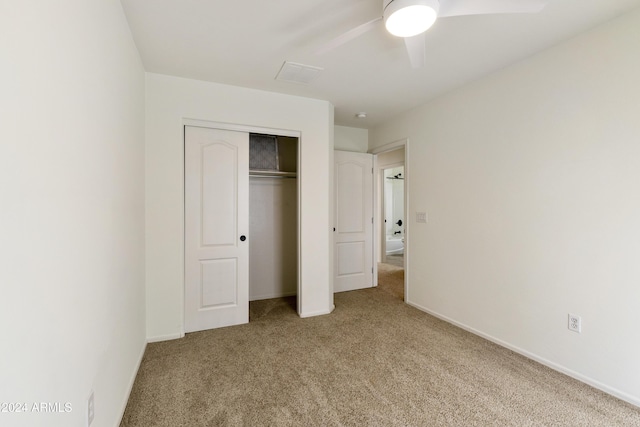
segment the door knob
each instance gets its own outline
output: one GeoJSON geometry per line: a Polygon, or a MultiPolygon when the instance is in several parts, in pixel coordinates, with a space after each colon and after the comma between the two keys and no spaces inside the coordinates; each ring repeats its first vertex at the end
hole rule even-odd
{"type": "Polygon", "coordinates": [[[246,240],[246,236],[245,235],[241,235],[240,237],[240,241],[244,241],[243,242],[246,240]]]}

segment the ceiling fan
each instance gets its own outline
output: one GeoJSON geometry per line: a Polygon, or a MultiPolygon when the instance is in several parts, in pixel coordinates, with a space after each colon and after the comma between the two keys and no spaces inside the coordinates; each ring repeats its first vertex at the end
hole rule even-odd
{"type": "Polygon", "coordinates": [[[512,13],[536,13],[543,9],[548,0],[383,0],[383,15],[375,19],[360,25],[344,33],[330,41],[319,49],[315,54],[322,54],[334,49],[354,39],[379,25],[382,20],[388,32],[395,36],[404,38],[410,61],[413,68],[419,68],[424,66],[426,62],[425,49],[425,33],[435,22],[439,18],[455,16],[512,13]]]}

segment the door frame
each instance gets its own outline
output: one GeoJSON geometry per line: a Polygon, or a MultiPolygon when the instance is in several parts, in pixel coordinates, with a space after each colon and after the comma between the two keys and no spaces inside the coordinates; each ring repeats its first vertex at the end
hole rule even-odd
{"type": "MultiPolygon", "coordinates": [[[[181,251],[182,275],[182,314],[183,318],[182,327],[182,336],[185,336],[185,325],[184,321],[185,311],[186,272],[185,263],[185,222],[186,218],[185,213],[185,174],[186,170],[185,161],[185,127],[190,126],[233,131],[252,133],[256,133],[297,138],[297,198],[297,274],[296,309],[299,316],[302,312],[301,265],[301,211],[300,207],[301,193],[301,178],[302,174],[301,167],[301,132],[293,130],[269,128],[231,123],[218,122],[195,119],[184,118],[181,120],[182,134],[182,147],[181,154],[182,168],[181,185],[183,196],[181,207],[181,230],[182,238],[181,242],[182,246],[181,251]]],[[[251,211],[249,206],[249,216],[251,211]]]]}
{"type": "MultiPolygon", "coordinates": [[[[404,302],[408,303],[410,294],[409,279],[409,250],[411,223],[408,221],[410,209],[409,191],[408,191],[410,179],[409,162],[408,163],[410,147],[409,138],[403,138],[369,150],[368,152],[374,155],[374,165],[377,175],[376,179],[374,179],[374,206],[377,206],[374,210],[374,223],[379,225],[374,229],[374,252],[381,255],[381,236],[379,232],[380,228],[379,226],[381,220],[380,215],[380,201],[378,196],[380,193],[380,170],[377,161],[377,155],[399,149],[404,148],[404,173],[405,177],[404,186],[404,223],[405,227],[404,262],[404,302]]],[[[374,284],[378,282],[377,261],[374,265],[374,284]]]]}

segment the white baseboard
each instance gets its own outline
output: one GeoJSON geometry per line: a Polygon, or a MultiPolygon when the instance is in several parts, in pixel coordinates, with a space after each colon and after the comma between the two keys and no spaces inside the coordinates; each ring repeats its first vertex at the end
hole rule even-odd
{"type": "Polygon", "coordinates": [[[332,307],[331,309],[327,310],[316,311],[316,312],[299,313],[299,315],[301,318],[305,318],[323,315],[330,314],[333,310],[334,308],[332,307]]]}
{"type": "Polygon", "coordinates": [[[640,398],[636,397],[600,382],[535,354],[506,342],[487,334],[426,308],[414,303],[408,301],[405,303],[442,320],[499,345],[540,363],[552,369],[575,379],[631,404],[640,407],[640,398]]]}
{"type": "Polygon", "coordinates": [[[185,336],[184,332],[180,332],[182,333],[178,333],[163,335],[155,336],[151,337],[147,337],[147,343],[149,343],[165,341],[173,340],[182,338],[185,336]]]}
{"type": "Polygon", "coordinates": [[[128,385],[128,389],[126,394],[126,398],[123,403],[118,420],[116,427],[120,425],[126,409],[133,387],[145,353],[146,349],[147,343],[145,342],[140,353],[136,366],[133,372],[128,385]]]}

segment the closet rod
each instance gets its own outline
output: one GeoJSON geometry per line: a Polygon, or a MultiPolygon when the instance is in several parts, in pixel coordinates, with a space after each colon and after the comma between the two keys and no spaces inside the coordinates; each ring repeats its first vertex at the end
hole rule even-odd
{"type": "Polygon", "coordinates": [[[295,179],[298,177],[294,176],[284,176],[264,175],[252,174],[251,173],[250,178],[268,178],[287,179],[295,179]]]}
{"type": "Polygon", "coordinates": [[[297,174],[294,172],[271,171],[250,171],[249,173],[250,177],[267,178],[296,178],[297,174]]]}

